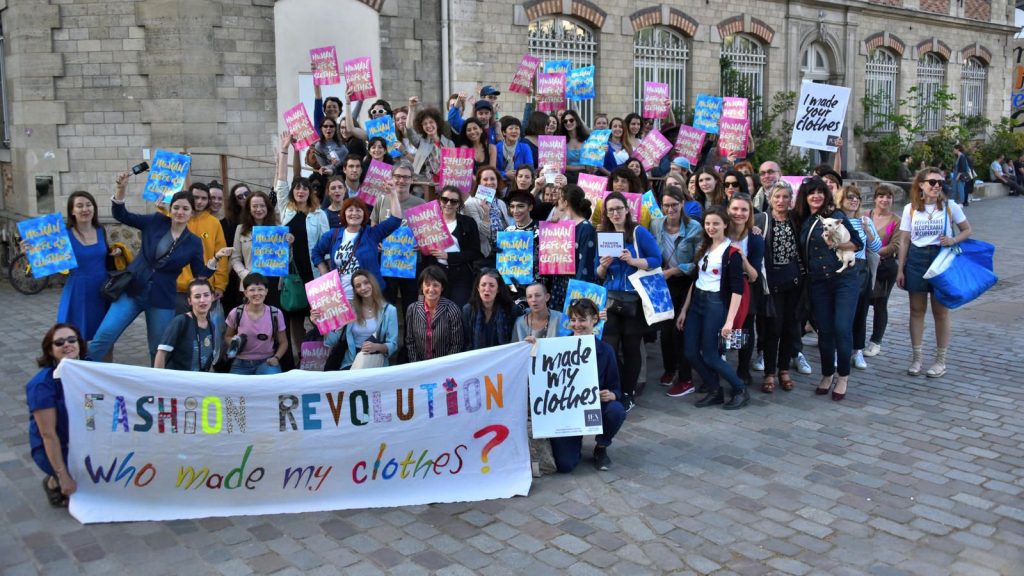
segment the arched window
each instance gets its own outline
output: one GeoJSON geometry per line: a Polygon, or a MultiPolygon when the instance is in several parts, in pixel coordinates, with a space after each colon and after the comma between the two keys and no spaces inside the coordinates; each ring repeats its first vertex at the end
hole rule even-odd
{"type": "Polygon", "coordinates": [[[865,96],[869,98],[869,105],[864,123],[870,128],[885,132],[894,131],[895,125],[887,115],[897,112],[897,90],[899,70],[899,59],[894,53],[886,49],[878,49],[868,55],[865,71],[865,96]]]}
{"type": "Polygon", "coordinates": [[[753,38],[745,35],[737,35],[724,38],[720,54],[722,59],[728,62],[728,67],[723,66],[721,88],[721,96],[740,96],[749,98],[749,113],[752,124],[757,124],[761,119],[766,61],[767,55],[761,44],[753,38]]]}
{"type": "Polygon", "coordinates": [[[801,57],[801,74],[803,79],[823,82],[827,82],[831,74],[831,70],[828,56],[825,48],[820,43],[813,43],[805,49],[801,57]]]}
{"type": "MultiPolygon", "coordinates": [[[[590,29],[569,19],[561,17],[544,17],[529,24],[529,34],[528,47],[530,54],[543,61],[562,60],[570,60],[574,68],[595,65],[596,43],[593,33],[590,29]]],[[[592,127],[593,121],[594,100],[584,100],[571,103],[588,127],[592,127]]]]}
{"type": "Polygon", "coordinates": [[[644,82],[659,82],[668,84],[673,108],[686,107],[687,68],[689,57],[689,47],[686,37],[669,28],[657,26],[640,29],[634,36],[634,111],[639,113],[642,109],[644,82]]]}
{"type": "Polygon", "coordinates": [[[946,63],[939,55],[933,52],[928,52],[922,56],[918,63],[917,71],[918,77],[918,101],[922,124],[925,131],[932,132],[939,130],[943,126],[945,114],[943,110],[939,109],[936,95],[944,85],[946,81],[946,63]]]}
{"type": "Polygon", "coordinates": [[[970,57],[963,66],[961,70],[961,116],[963,120],[984,114],[984,102],[985,86],[987,78],[987,67],[983,62],[974,57],[970,57]]]}

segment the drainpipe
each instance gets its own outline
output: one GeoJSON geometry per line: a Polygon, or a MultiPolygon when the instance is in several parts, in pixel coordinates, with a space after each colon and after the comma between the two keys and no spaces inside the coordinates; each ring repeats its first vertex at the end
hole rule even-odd
{"type": "MultiPolygon", "coordinates": [[[[446,102],[447,97],[450,93],[450,38],[451,30],[449,18],[450,8],[450,0],[441,0],[441,42],[442,92],[438,101],[446,102]]],[[[447,109],[443,112],[447,115],[447,109]]]]}

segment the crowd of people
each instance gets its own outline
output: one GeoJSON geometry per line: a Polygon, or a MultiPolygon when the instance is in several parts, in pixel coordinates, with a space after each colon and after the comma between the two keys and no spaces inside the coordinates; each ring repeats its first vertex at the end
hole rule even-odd
{"type": "MultiPolygon", "coordinates": [[[[904,208],[894,209],[904,190],[883,183],[874,190],[874,209],[864,213],[862,191],[830,166],[818,166],[795,190],[782,179],[779,164],[718,155],[711,137],[697,166],[670,154],[650,172],[631,154],[652,125],[633,112],[623,118],[598,115],[594,127],[612,130],[603,166],[582,166],[579,156],[590,131],[573,109],[549,115],[527,106],[525,117],[498,116],[500,92],[487,85],[472,105],[466,95],[452,94],[446,111],[422,106],[416,97],[400,108],[378,99],[368,107],[369,117],[392,116],[400,145],[394,159],[383,139],[367,137],[348,101],[316,98],[315,116],[320,139],[302,156],[287,131],[279,137],[274,185],[266,193],[246,184],[191,183],[150,215],[134,214],[124,205],[131,173],[118,174],[111,204],[115,220],[140,231],[141,249],[124,272],[109,276],[110,260],[122,250],[111,246],[97,216],[99,203],[90,192],[74,192],[67,202],[67,224],[79,267],[70,272],[55,324],[43,338],[39,372],[27,386],[32,457],[47,476],[43,486],[51,503],[61,505],[76,488],[66,466],[68,430],[61,385],[52,372],[62,358],[116,359],[115,343],[134,318],[144,313],[152,367],[263,376],[301,367],[302,343],[313,340],[330,349],[326,370],[355,370],[423,360],[556,335],[565,308],[574,334],[587,336],[604,319],[597,355],[604,433],[597,438],[593,464],[600,470],[610,466],[607,447],[646,388],[648,345],[660,339],[664,393],[675,399],[699,391],[696,407],[746,408],[755,372],[762,372],[760,392],[791,391],[798,385],[793,373],[811,374],[801,337],[816,331],[820,376],[814,392],[840,402],[850,391],[851,369],[867,369],[867,359],[882,354],[889,296],[896,285],[910,292],[911,375],[944,376],[950,337],[950,311],[933,299],[924,273],[940,248],[965,240],[972,231],[960,205],[943,194],[945,174],[933,167],[915,173],[904,208]],[[509,285],[495,267],[499,230],[538,232],[540,221],[575,222],[575,274],[542,276],[534,266],[532,283],[509,285]],[[388,278],[381,273],[381,242],[403,224],[403,212],[436,198],[454,245],[417,256],[415,278],[388,278]],[[322,315],[300,296],[303,284],[335,269],[357,319],[322,338],[312,325],[322,315]],[[253,273],[253,229],[257,226],[286,226],[290,249],[288,278],[253,273]],[[672,297],[674,320],[648,324],[630,274],[660,268],[672,297]],[[452,146],[473,149],[475,183],[468,195],[439,181],[441,150],[452,146]],[[359,189],[372,159],[392,164],[388,195],[369,205],[359,189]],[[565,135],[568,165],[558,174],[538,164],[538,135],[565,135]],[[610,297],[604,310],[583,298],[566,302],[571,279],[604,285],[610,297]],[[608,193],[595,207],[577,183],[580,173],[609,175],[608,193]],[[621,231],[625,247],[617,257],[597,256],[597,231],[621,231]],[[923,327],[929,301],[936,326],[936,353],[925,369],[923,327]],[[637,220],[624,193],[654,193],[657,207],[645,207],[637,220]],[[480,185],[497,191],[493,201],[476,194],[480,185]],[[293,169],[297,159],[305,161],[311,178],[293,169]],[[873,307],[870,337],[866,321],[873,307]],[[734,362],[724,352],[736,348],[734,362]]],[[[581,461],[579,438],[550,442],[557,470],[568,473],[581,461]]],[[[671,118],[658,127],[671,141],[677,128],[671,118]]]]}

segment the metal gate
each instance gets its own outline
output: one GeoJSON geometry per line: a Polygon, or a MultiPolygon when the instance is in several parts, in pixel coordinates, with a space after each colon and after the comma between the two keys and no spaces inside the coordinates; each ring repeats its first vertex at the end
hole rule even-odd
{"type": "Polygon", "coordinates": [[[961,72],[961,117],[962,121],[975,116],[981,116],[984,112],[984,94],[987,77],[987,67],[979,60],[971,56],[963,66],[961,72]]]}
{"type": "MultiPolygon", "coordinates": [[[[642,109],[644,82],[653,82],[668,83],[673,110],[687,109],[686,90],[689,50],[687,41],[683,36],[667,28],[659,27],[648,27],[637,32],[634,39],[634,112],[640,113],[642,109]]],[[[680,123],[686,118],[677,118],[680,123]]]]}
{"type": "Polygon", "coordinates": [[[868,127],[873,127],[882,132],[892,132],[896,126],[887,115],[896,112],[897,102],[896,97],[899,66],[896,56],[885,49],[878,49],[868,57],[865,70],[865,94],[874,98],[874,102],[867,112],[865,122],[868,127]]]}
{"type": "Polygon", "coordinates": [[[917,65],[920,118],[925,132],[936,132],[944,125],[944,111],[935,107],[936,101],[936,94],[945,83],[945,76],[946,64],[936,53],[928,52],[920,59],[917,65]]]}
{"type": "Polygon", "coordinates": [[[728,59],[733,68],[738,74],[732,79],[722,77],[721,96],[744,96],[750,98],[749,109],[749,116],[753,128],[759,125],[762,115],[764,88],[764,75],[767,55],[761,45],[755,40],[746,36],[738,35],[722,43],[721,57],[728,59]]]}
{"type": "MultiPolygon", "coordinates": [[[[529,53],[542,61],[561,60],[570,60],[574,68],[595,65],[596,43],[592,31],[582,25],[563,17],[550,17],[537,20],[529,25],[529,36],[528,45],[529,53]]],[[[570,106],[577,111],[588,127],[592,127],[593,123],[594,100],[570,101],[570,106]]],[[[595,76],[595,85],[600,80],[595,76]]]]}

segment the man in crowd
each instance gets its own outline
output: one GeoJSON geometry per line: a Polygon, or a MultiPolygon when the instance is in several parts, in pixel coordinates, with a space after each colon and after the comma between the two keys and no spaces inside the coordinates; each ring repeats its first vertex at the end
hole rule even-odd
{"type": "Polygon", "coordinates": [[[1017,183],[1014,177],[1006,174],[1003,167],[1005,160],[1005,154],[1001,154],[990,164],[990,175],[992,182],[1001,183],[1010,188],[1010,196],[1016,196],[1020,194],[1022,189],[1017,183]]]}

